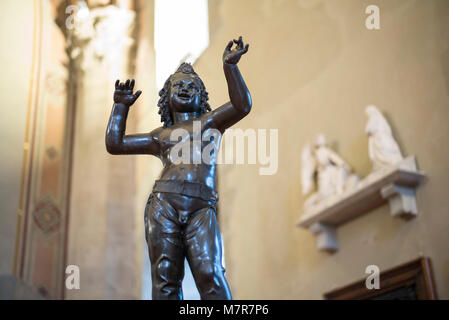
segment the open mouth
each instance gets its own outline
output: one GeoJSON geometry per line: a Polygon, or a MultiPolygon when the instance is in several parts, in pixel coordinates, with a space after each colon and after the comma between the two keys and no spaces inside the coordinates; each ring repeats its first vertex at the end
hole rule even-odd
{"type": "Polygon", "coordinates": [[[179,98],[180,98],[184,100],[188,100],[192,97],[188,94],[183,92],[181,92],[177,94],[179,98]]]}

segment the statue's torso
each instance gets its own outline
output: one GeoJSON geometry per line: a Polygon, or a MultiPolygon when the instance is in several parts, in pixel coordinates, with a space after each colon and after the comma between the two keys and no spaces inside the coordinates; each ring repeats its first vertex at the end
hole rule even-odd
{"type": "Polygon", "coordinates": [[[160,178],[162,180],[175,180],[195,182],[205,184],[215,191],[216,177],[216,162],[221,140],[221,135],[219,131],[210,128],[210,121],[203,121],[195,120],[195,126],[192,121],[185,121],[160,130],[157,136],[161,149],[160,157],[164,165],[160,178]]]}

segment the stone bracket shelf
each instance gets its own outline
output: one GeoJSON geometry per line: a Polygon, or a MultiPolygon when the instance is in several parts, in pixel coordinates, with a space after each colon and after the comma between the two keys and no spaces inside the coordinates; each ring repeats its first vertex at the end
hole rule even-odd
{"type": "Polygon", "coordinates": [[[342,194],[331,197],[309,209],[302,215],[296,226],[308,229],[317,236],[317,246],[319,250],[330,252],[334,252],[338,250],[338,244],[336,236],[336,228],[342,224],[369,212],[387,202],[389,202],[390,212],[393,217],[410,218],[415,217],[418,213],[415,196],[415,190],[421,183],[425,176],[423,172],[417,170],[415,158],[412,156],[405,159],[397,165],[388,169],[372,173],[361,181],[354,189],[345,191],[342,194]]]}

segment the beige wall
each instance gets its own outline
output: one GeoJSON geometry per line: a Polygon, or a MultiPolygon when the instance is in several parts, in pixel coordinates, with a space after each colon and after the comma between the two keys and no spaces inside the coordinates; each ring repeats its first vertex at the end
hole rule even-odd
{"type": "MultiPolygon", "coordinates": [[[[127,23],[125,19],[116,21],[121,24],[116,34],[99,31],[100,27],[96,27],[92,37],[81,48],[83,55],[74,65],[77,78],[76,107],[76,120],[74,134],[74,157],[69,235],[68,263],[78,265],[80,269],[80,290],[67,290],[67,298],[72,299],[139,299],[141,290],[141,224],[137,224],[135,205],[136,193],[136,161],[132,157],[122,156],[113,156],[107,153],[105,145],[105,133],[113,102],[114,83],[117,78],[123,81],[133,77],[134,65],[130,62],[134,57],[134,34],[135,18],[134,11],[128,11],[132,16],[131,23],[127,23]],[[115,46],[105,47],[104,55],[99,58],[100,51],[94,45],[106,40],[112,42],[115,46]],[[120,39],[124,45],[120,46],[120,39]]],[[[100,8],[91,9],[91,14],[99,14],[101,21],[112,16],[100,8]]],[[[127,124],[127,132],[133,132],[135,128],[135,117],[130,117],[127,124]]]]}
{"type": "Polygon", "coordinates": [[[1,207],[0,214],[0,274],[13,272],[14,255],[16,235],[20,188],[25,136],[25,132],[31,75],[33,32],[33,3],[29,1],[15,1],[9,0],[0,2],[1,17],[0,22],[0,39],[1,49],[0,58],[2,69],[0,76],[0,94],[2,101],[0,123],[0,144],[1,154],[0,179],[1,183],[0,198],[1,207]]]}
{"type": "Polygon", "coordinates": [[[66,83],[67,77],[65,43],[64,35],[54,22],[55,10],[54,1],[33,0],[24,2],[10,1],[2,2],[2,55],[2,71],[1,88],[4,101],[1,126],[2,134],[2,187],[1,194],[2,208],[0,220],[1,230],[0,260],[2,265],[0,273],[9,273],[13,272],[28,284],[37,287],[44,296],[52,298],[62,297],[63,277],[65,269],[66,229],[67,159],[66,106],[66,83]],[[43,214],[47,214],[45,220],[40,220],[43,214]]]}
{"type": "MultiPolygon", "coordinates": [[[[160,125],[160,118],[157,112],[158,91],[156,86],[155,67],[154,34],[154,0],[139,0],[137,3],[139,32],[138,33],[138,46],[136,60],[136,70],[135,74],[136,84],[136,90],[142,90],[142,94],[136,102],[130,113],[130,118],[136,120],[136,132],[148,132],[160,125]]],[[[151,297],[151,274],[150,265],[144,231],[144,212],[145,206],[155,180],[158,176],[162,168],[161,161],[155,157],[144,155],[131,156],[135,162],[136,168],[136,182],[135,213],[137,238],[140,239],[140,277],[142,292],[141,298],[148,299],[151,297]]]]}
{"type": "Polygon", "coordinates": [[[226,84],[221,66],[222,51],[229,40],[241,34],[250,44],[250,51],[241,60],[240,67],[253,96],[253,112],[237,126],[243,128],[275,128],[279,130],[279,171],[273,176],[258,176],[258,166],[222,166],[220,171],[221,219],[225,241],[228,276],[235,298],[320,299],[323,293],[362,278],[367,265],[375,264],[384,270],[423,255],[431,257],[440,298],[449,298],[449,196],[449,153],[448,149],[449,117],[449,1],[388,1],[371,0],[321,1],[228,1],[210,2],[219,8],[220,25],[211,33],[211,46],[196,64],[196,70],[205,81],[213,109],[228,100],[226,84]],[[338,229],[340,251],[333,255],[317,252],[312,233],[294,226],[301,213],[304,200],[300,185],[300,153],[302,145],[321,132],[327,135],[332,147],[348,161],[359,175],[366,176],[371,167],[367,152],[367,139],[363,132],[366,121],[364,109],[369,104],[377,105],[386,115],[404,154],[417,156],[419,167],[427,173],[428,181],[416,192],[420,216],[409,222],[392,218],[386,205],[338,229]],[[365,9],[370,3],[380,6],[381,30],[371,32],[365,28],[365,9]]]}
{"type": "MultiPolygon", "coordinates": [[[[226,84],[221,66],[222,51],[230,38],[242,35],[251,45],[249,53],[241,59],[240,67],[253,96],[253,112],[237,126],[243,128],[274,128],[279,130],[279,170],[274,176],[259,176],[257,166],[239,166],[223,165],[220,169],[220,216],[226,251],[226,265],[234,298],[319,299],[323,293],[363,277],[366,265],[375,264],[384,270],[423,255],[432,257],[439,298],[449,298],[449,199],[446,195],[449,188],[449,152],[447,146],[449,106],[449,5],[447,1],[380,0],[310,1],[213,0],[209,2],[210,14],[211,45],[197,62],[195,68],[207,85],[213,109],[228,100],[226,84]],[[326,134],[334,148],[364,177],[370,170],[366,137],[363,132],[366,121],[364,107],[374,103],[386,114],[404,154],[417,156],[419,167],[427,173],[429,179],[417,192],[420,217],[408,222],[391,218],[388,207],[384,206],[338,229],[340,251],[333,255],[317,252],[311,233],[296,227],[303,203],[300,185],[300,152],[302,146],[319,132],[326,134]],[[381,31],[369,31],[364,27],[365,9],[368,4],[378,4],[381,10],[381,31]]],[[[68,263],[81,265],[82,292],[68,292],[68,298],[138,298],[140,294],[144,204],[160,168],[159,160],[148,157],[112,157],[104,153],[104,131],[112,102],[112,83],[102,66],[87,69],[80,92],[75,137],[74,173],[70,228],[68,263]]],[[[3,115],[0,119],[2,162],[1,167],[0,273],[11,273],[13,263],[22,160],[32,56],[32,2],[0,1],[2,13],[1,43],[3,72],[0,79],[3,115]],[[11,30],[20,30],[20,37],[11,37],[11,30]]],[[[140,31],[138,41],[136,87],[144,91],[130,116],[130,131],[143,132],[160,125],[157,113],[157,89],[155,85],[152,18],[153,2],[138,1],[140,31]]]]}

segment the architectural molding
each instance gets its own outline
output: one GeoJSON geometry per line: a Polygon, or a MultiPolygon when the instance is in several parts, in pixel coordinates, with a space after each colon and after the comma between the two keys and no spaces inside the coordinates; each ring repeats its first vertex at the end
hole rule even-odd
{"type": "Polygon", "coordinates": [[[410,156],[396,165],[389,168],[373,172],[360,182],[355,188],[348,190],[339,195],[332,196],[312,207],[307,209],[297,224],[300,227],[308,229],[317,236],[317,246],[320,251],[335,252],[338,250],[338,244],[336,236],[336,229],[341,225],[369,212],[378,207],[388,202],[390,208],[390,212],[393,217],[410,218],[417,216],[418,212],[415,195],[415,189],[421,184],[425,177],[424,173],[417,170],[415,156],[410,156]]]}

